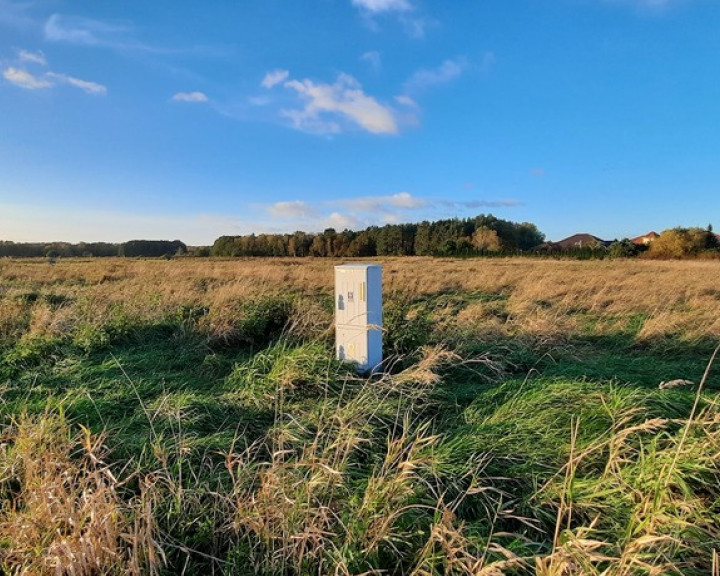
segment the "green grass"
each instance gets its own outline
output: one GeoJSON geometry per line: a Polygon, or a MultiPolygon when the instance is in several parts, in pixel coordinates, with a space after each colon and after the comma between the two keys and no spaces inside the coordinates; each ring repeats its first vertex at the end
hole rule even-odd
{"type": "MultiPolygon", "coordinates": [[[[165,477],[155,515],[168,547],[166,571],[223,569],[229,572],[270,574],[321,573],[341,564],[354,573],[375,569],[403,575],[422,565],[428,574],[465,573],[450,563],[440,535],[452,529],[465,552],[499,562],[507,551],[527,558],[561,553],[553,533],[569,497],[577,508],[564,533],[568,543],[588,526],[610,555],[619,554],[644,530],[632,495],[660,490],[653,482],[665,472],[684,418],[690,413],[696,387],[658,390],[659,382],[683,377],[699,383],[714,342],[688,342],[672,337],[653,345],[637,345],[633,338],[643,323],[642,317],[603,319],[602,335],[595,335],[598,320],[588,318],[583,333],[556,345],[528,338],[450,337],[435,327],[437,314],[454,316],[470,302],[488,303],[502,317],[506,295],[445,293],[419,299],[399,297],[387,305],[387,346],[400,357],[388,374],[365,381],[335,361],[327,335],[299,338],[282,334],[294,301],[273,296],[242,302],[234,336],[221,342],[211,340],[197,325],[207,311],[191,306],[168,318],[139,322],[119,307],[103,325],[82,324],[64,337],[25,336],[1,343],[2,417],[6,425],[22,414],[61,410],[72,423],[106,435],[114,468],[165,477]],[[668,419],[657,434],[637,433],[627,440],[618,471],[607,472],[611,449],[604,443],[623,427],[639,426],[651,419],[668,419]],[[451,342],[463,361],[433,365],[438,381],[413,373],[424,356],[419,347],[451,342]],[[306,557],[285,549],[290,530],[298,544],[308,537],[306,557]],[[252,523],[277,505],[287,517],[252,523]],[[588,452],[569,472],[565,464],[582,451],[588,452]],[[224,513],[244,511],[234,522],[224,513]],[[310,539],[309,526],[320,531],[310,539]],[[491,539],[502,547],[488,548],[491,539]]],[[[720,475],[712,459],[697,457],[705,445],[699,432],[691,434],[690,451],[682,454],[672,485],[690,504],[684,512],[676,497],[657,496],[654,501],[668,517],[666,528],[677,541],[696,542],[654,552],[656,564],[667,557],[689,574],[707,573],[712,548],[720,545],[709,525],[720,520],[716,497],[720,475]],[[705,552],[704,559],[693,559],[691,550],[705,552]]],[[[700,407],[709,408],[718,400],[717,379],[712,377],[700,407]]],[[[43,299],[55,306],[63,303],[27,293],[21,296],[28,307],[43,299]]],[[[137,478],[126,485],[128,498],[139,489],[137,478]]]]}

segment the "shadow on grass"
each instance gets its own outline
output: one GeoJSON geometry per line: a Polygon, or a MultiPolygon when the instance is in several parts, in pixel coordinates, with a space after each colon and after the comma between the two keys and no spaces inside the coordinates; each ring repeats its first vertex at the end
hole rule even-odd
{"type": "Polygon", "coordinates": [[[241,348],[212,351],[199,336],[179,334],[173,326],[156,325],[136,329],[128,336],[100,349],[87,353],[67,345],[58,347],[55,356],[15,369],[5,388],[3,414],[10,415],[22,412],[43,412],[49,405],[60,406],[72,420],[98,432],[105,430],[114,438],[115,458],[138,456],[155,439],[181,435],[187,440],[217,451],[228,448],[236,436],[250,442],[265,435],[274,418],[271,406],[267,410],[238,405],[231,400],[225,380],[237,362],[246,361],[251,355],[249,350],[241,348]]]}

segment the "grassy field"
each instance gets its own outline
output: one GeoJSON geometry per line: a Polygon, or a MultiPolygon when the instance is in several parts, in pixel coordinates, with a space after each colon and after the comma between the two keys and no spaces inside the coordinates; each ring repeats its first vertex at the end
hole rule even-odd
{"type": "Polygon", "coordinates": [[[549,575],[720,574],[720,367],[709,364],[720,339],[720,262],[560,261],[521,259],[450,260],[411,258],[384,260],[386,369],[367,379],[333,360],[333,264],[332,260],[59,260],[0,260],[0,572],[12,574],[232,574],[549,575]]]}

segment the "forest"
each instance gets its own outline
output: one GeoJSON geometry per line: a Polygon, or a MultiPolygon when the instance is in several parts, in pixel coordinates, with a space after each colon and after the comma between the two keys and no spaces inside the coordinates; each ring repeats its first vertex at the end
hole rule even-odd
{"type": "Polygon", "coordinates": [[[460,219],[456,218],[437,221],[405,224],[389,224],[381,227],[372,226],[360,231],[345,230],[339,233],[331,227],[316,235],[300,231],[290,234],[253,234],[241,236],[222,236],[215,241],[211,251],[212,256],[239,257],[259,256],[322,257],[424,256],[442,256],[465,255],[480,253],[512,253],[528,250],[541,245],[546,237],[533,223],[517,223],[501,219],[491,215],[480,215],[473,218],[460,219]]]}
{"type": "Polygon", "coordinates": [[[178,240],[171,241],[157,240],[132,240],[124,243],[116,243],[96,242],[88,243],[82,242],[75,244],[64,242],[51,242],[19,243],[8,241],[0,241],[0,257],[24,258],[33,257],[46,257],[50,258],[67,257],[157,257],[181,255],[188,253],[188,247],[182,242],[178,240]]]}

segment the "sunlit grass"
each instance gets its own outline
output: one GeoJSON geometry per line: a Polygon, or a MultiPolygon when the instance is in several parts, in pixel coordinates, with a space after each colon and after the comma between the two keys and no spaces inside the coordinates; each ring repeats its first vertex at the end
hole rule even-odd
{"type": "Polygon", "coordinates": [[[697,389],[720,334],[720,264],[713,262],[564,262],[521,260],[385,260],[386,363],[382,372],[365,379],[334,360],[332,322],[332,262],[281,260],[136,261],[130,260],[0,261],[0,494],[0,560],[4,572],[34,574],[176,573],[289,574],[539,574],[552,575],[709,574],[720,550],[718,381],[712,368],[701,393],[697,389]],[[665,389],[659,383],[678,379],[692,382],[665,389]]]}

